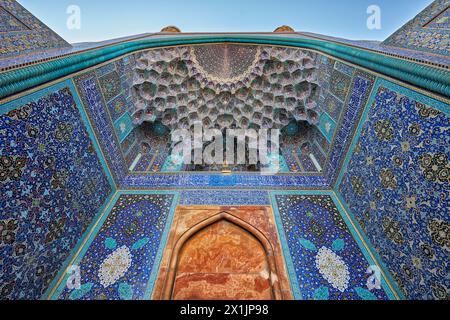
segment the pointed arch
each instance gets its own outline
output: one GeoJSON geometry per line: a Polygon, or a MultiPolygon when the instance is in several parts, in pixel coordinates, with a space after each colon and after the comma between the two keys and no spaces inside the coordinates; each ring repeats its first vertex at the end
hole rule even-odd
{"type": "Polygon", "coordinates": [[[187,242],[201,231],[220,221],[227,221],[241,228],[249,233],[258,240],[264,249],[269,267],[269,280],[271,287],[272,295],[275,300],[282,300],[281,290],[278,279],[278,272],[273,248],[270,242],[263,233],[248,223],[237,217],[227,212],[223,211],[200,222],[185,232],[177,241],[173,249],[170,260],[169,268],[164,286],[162,300],[171,300],[173,296],[173,292],[174,288],[179,260],[179,254],[187,242]]]}

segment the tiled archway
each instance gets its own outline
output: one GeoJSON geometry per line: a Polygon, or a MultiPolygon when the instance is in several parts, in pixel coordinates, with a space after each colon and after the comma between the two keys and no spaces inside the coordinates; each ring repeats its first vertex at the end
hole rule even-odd
{"type": "Polygon", "coordinates": [[[153,297],[155,299],[229,299],[233,300],[248,299],[268,300],[275,299],[279,300],[292,298],[290,287],[272,213],[269,207],[213,207],[179,206],[175,215],[171,231],[162,261],[159,275],[153,297]]]}
{"type": "Polygon", "coordinates": [[[185,242],[178,255],[176,270],[171,298],[177,300],[220,299],[234,300],[241,299],[247,299],[270,300],[274,298],[273,287],[270,280],[270,264],[265,248],[255,235],[242,227],[226,219],[222,219],[202,229],[193,235],[185,242]],[[241,288],[250,288],[244,292],[241,288]]]}

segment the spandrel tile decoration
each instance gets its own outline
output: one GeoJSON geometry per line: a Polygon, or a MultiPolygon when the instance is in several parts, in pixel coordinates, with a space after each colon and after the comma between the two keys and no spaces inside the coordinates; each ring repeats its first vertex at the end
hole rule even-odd
{"type": "Polygon", "coordinates": [[[450,0],[429,1],[429,6],[386,39],[379,41],[350,40],[298,30],[284,24],[273,32],[191,33],[170,25],[159,32],[131,35],[113,40],[70,44],[26,9],[25,1],[0,0],[0,300],[441,300],[448,300],[450,287],[449,269],[450,231],[450,69],[450,0]]]}

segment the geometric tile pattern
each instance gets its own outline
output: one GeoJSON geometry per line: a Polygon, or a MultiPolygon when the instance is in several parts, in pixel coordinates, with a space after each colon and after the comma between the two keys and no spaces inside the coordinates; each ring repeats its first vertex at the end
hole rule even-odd
{"type": "Polygon", "coordinates": [[[269,205],[270,203],[267,191],[247,190],[236,191],[228,190],[189,190],[181,192],[179,204],[182,205],[230,205],[234,206],[239,205],[269,205]]]}
{"type": "MultiPolygon", "coordinates": [[[[324,175],[289,176],[177,174],[169,175],[128,175],[128,168],[140,151],[141,131],[135,130],[130,117],[134,111],[131,92],[135,63],[133,55],[109,63],[73,79],[116,182],[123,188],[191,188],[212,187],[224,190],[187,190],[181,192],[180,204],[237,206],[248,205],[269,205],[268,191],[227,190],[258,186],[262,189],[322,189],[334,184],[339,168],[344,168],[337,187],[352,214],[406,297],[414,299],[448,299],[450,288],[448,257],[450,248],[449,191],[450,122],[448,105],[373,76],[346,64],[318,54],[318,85],[321,89],[318,109],[322,114],[312,136],[310,150],[325,169],[324,175]]],[[[65,82],[3,105],[0,119],[0,299],[36,299],[42,296],[112,191],[90,131],[86,126],[82,107],[70,82],[65,82]]],[[[392,295],[383,289],[367,290],[369,264],[366,253],[352,236],[353,229],[349,227],[331,197],[327,195],[305,195],[280,192],[273,197],[286,247],[297,298],[312,299],[388,299],[392,295]]],[[[62,299],[141,299],[149,297],[160,257],[175,200],[174,193],[120,195],[80,259],[83,286],[75,291],[60,287],[57,296],[62,299]]],[[[69,45],[13,0],[0,0],[0,59],[49,49],[69,50],[69,45]]],[[[384,42],[391,52],[405,48],[448,56],[450,47],[449,0],[438,0],[384,42]]],[[[302,172],[316,170],[310,158],[299,149],[297,154],[302,172]]],[[[161,152],[153,160],[153,168],[162,168],[167,155],[161,152]]]]}
{"type": "Polygon", "coordinates": [[[78,265],[81,273],[81,287],[77,289],[69,289],[64,286],[62,292],[58,295],[59,299],[72,300],[140,300],[145,298],[150,284],[150,278],[157,256],[163,234],[174,198],[174,194],[130,194],[120,196],[78,265]]]}
{"type": "Polygon", "coordinates": [[[313,139],[312,137],[314,154],[322,167],[326,178],[331,181],[337,171],[339,160],[345,156],[344,147],[348,135],[356,125],[354,114],[355,106],[351,106],[352,100],[348,100],[351,95],[361,95],[360,90],[365,88],[355,87],[353,84],[358,73],[355,73],[355,68],[344,63],[335,60],[325,56],[320,56],[319,79],[319,83],[322,88],[319,100],[319,105],[322,111],[318,126],[318,130],[314,131],[313,139]],[[339,125],[346,122],[346,126],[339,125]]]}
{"type": "Polygon", "coordinates": [[[28,30],[28,28],[23,24],[15,17],[8,12],[2,7],[0,5],[0,31],[1,33],[14,31],[19,31],[28,30]]]}
{"type": "Polygon", "coordinates": [[[450,6],[449,6],[439,15],[437,16],[432,20],[423,27],[429,28],[440,29],[450,29],[450,6]]]}
{"type": "Polygon", "coordinates": [[[128,172],[128,168],[135,159],[140,150],[140,132],[134,129],[131,119],[131,115],[134,110],[134,105],[132,101],[131,92],[133,56],[123,58],[100,67],[89,73],[81,76],[75,77],[75,81],[86,108],[92,109],[92,118],[94,126],[105,135],[109,136],[110,141],[104,143],[104,148],[110,161],[116,163],[118,172],[116,172],[117,177],[122,177],[128,172]],[[101,110],[92,107],[87,104],[88,94],[90,99],[89,103],[95,103],[102,106],[101,110]]]}
{"type": "Polygon", "coordinates": [[[360,135],[351,153],[339,191],[370,241],[387,266],[406,297],[414,299],[448,299],[450,287],[448,256],[450,248],[449,193],[450,118],[448,105],[383,80],[378,82],[370,103],[371,107],[363,123],[360,135]]]}
{"type": "Polygon", "coordinates": [[[448,56],[450,52],[450,38],[449,15],[450,0],[437,0],[430,4],[427,8],[397,31],[391,36],[383,42],[383,45],[422,51],[448,56]]]}
{"type": "Polygon", "coordinates": [[[338,131],[337,131],[330,151],[328,169],[325,174],[326,178],[333,186],[351,143],[365,107],[370,97],[371,92],[375,82],[375,77],[363,71],[356,70],[352,79],[351,87],[351,91],[348,97],[344,112],[338,125],[338,131]]]}
{"type": "Polygon", "coordinates": [[[366,272],[370,266],[352,235],[331,197],[327,195],[308,195],[275,193],[273,197],[281,223],[279,232],[284,233],[288,250],[285,255],[290,257],[292,265],[291,281],[297,282],[297,298],[308,300],[384,300],[389,298],[384,289],[380,288],[369,289],[368,283],[371,275],[366,272]]]}
{"type": "Polygon", "coordinates": [[[139,142],[140,140],[139,131],[133,129],[135,128],[130,117],[134,111],[134,104],[132,100],[131,90],[133,75],[132,68],[134,64],[134,56],[129,56],[110,63],[96,70],[96,73],[110,117],[115,129],[126,164],[130,166],[139,152],[140,146],[139,142]]]}
{"type": "Polygon", "coordinates": [[[232,128],[241,129],[280,129],[286,126],[292,119],[316,123],[317,119],[316,107],[319,89],[315,80],[317,69],[315,63],[317,54],[310,51],[277,46],[251,46],[226,43],[196,46],[180,46],[173,48],[154,49],[134,55],[136,62],[133,87],[135,104],[138,111],[134,114],[134,122],[138,124],[158,119],[171,130],[190,128],[196,123],[202,123],[203,128],[208,129],[216,127],[220,130],[232,128]]]}
{"type": "Polygon", "coordinates": [[[80,95],[80,98],[86,110],[91,123],[93,124],[93,128],[97,136],[106,160],[117,183],[118,183],[124,178],[127,173],[127,166],[124,160],[116,134],[103,99],[101,91],[95,73],[91,72],[74,78],[75,84],[80,95]]]}
{"type": "Polygon", "coordinates": [[[111,187],[106,177],[86,128],[81,119],[79,110],[72,91],[64,83],[2,106],[7,113],[0,115],[0,299],[39,299],[54,277],[111,192],[111,187]]]}
{"type": "Polygon", "coordinates": [[[36,51],[53,49],[66,47],[70,47],[70,45],[30,13],[14,0],[0,0],[0,58],[8,57],[16,55],[22,55],[36,51]]]}
{"type": "Polygon", "coordinates": [[[349,142],[358,119],[357,113],[363,107],[370,88],[373,77],[361,72],[355,72],[355,68],[341,62],[319,55],[317,61],[319,68],[318,83],[322,87],[320,99],[324,100],[335,100],[328,105],[327,110],[320,110],[330,123],[320,123],[322,132],[315,128],[310,148],[304,153],[299,146],[287,151],[285,155],[288,167],[301,173],[294,177],[262,177],[258,175],[242,175],[237,173],[232,177],[218,177],[201,174],[195,175],[145,175],[143,171],[159,172],[164,169],[168,155],[166,146],[160,147],[151,144],[144,151],[141,141],[151,142],[144,129],[138,128],[131,131],[125,130],[125,140],[120,131],[122,118],[133,112],[130,90],[133,75],[134,55],[123,58],[98,68],[93,72],[76,77],[75,81],[86,108],[90,110],[90,117],[97,133],[102,137],[100,141],[107,160],[112,164],[117,183],[124,188],[173,187],[207,186],[229,187],[239,185],[246,186],[260,184],[269,187],[282,184],[288,187],[297,186],[323,187],[324,176],[330,184],[338,171],[338,166],[345,154],[342,150],[349,142]],[[309,156],[311,151],[325,172],[305,176],[305,172],[318,172],[309,156]],[[132,173],[128,173],[128,168],[140,152],[142,155],[132,173]],[[333,82],[333,76],[345,79],[342,86],[339,82],[333,82]],[[329,124],[332,132],[327,133],[329,137],[325,138],[323,133],[327,130],[329,124]],[[361,84],[360,76],[366,79],[361,84]],[[337,125],[345,122],[345,126],[337,125]]]}

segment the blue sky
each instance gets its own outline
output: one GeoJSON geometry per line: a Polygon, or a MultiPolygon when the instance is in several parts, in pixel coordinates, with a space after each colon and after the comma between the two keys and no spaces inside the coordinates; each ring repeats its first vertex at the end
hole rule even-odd
{"type": "Polygon", "coordinates": [[[99,41],[148,32],[156,32],[166,25],[176,25],[186,32],[261,31],[272,31],[278,26],[286,24],[299,31],[304,31],[360,40],[383,40],[432,2],[432,0],[169,0],[38,0],[19,0],[19,2],[69,42],[99,41]],[[369,5],[378,5],[381,9],[382,30],[369,30],[366,25],[368,15],[366,11],[369,5]],[[70,30],[65,26],[68,16],[66,12],[68,5],[78,5],[81,10],[81,30],[70,30]]]}

